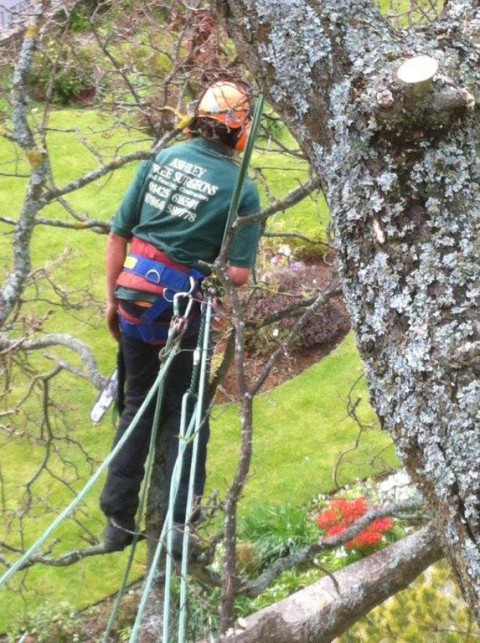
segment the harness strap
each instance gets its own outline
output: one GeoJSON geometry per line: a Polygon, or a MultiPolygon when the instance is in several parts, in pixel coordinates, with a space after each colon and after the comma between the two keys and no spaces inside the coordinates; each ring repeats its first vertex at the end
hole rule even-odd
{"type": "Polygon", "coordinates": [[[126,335],[134,338],[139,339],[148,344],[163,343],[167,342],[169,328],[169,324],[162,325],[158,324],[143,324],[127,320],[121,313],[119,316],[119,321],[122,332],[126,335]]]}
{"type": "Polygon", "coordinates": [[[151,323],[155,321],[155,320],[173,304],[164,298],[164,296],[160,296],[152,305],[151,307],[147,308],[140,318],[144,323],[151,323]]]}
{"type": "MultiPolygon", "coordinates": [[[[158,249],[150,243],[136,237],[132,237],[130,252],[126,258],[124,267],[117,280],[118,286],[162,296],[165,290],[171,290],[175,292],[190,291],[190,276],[199,282],[206,276],[197,269],[192,269],[171,259],[168,255],[158,249]]],[[[168,300],[173,298],[167,295],[168,300]]]]}
{"type": "MultiPolygon", "coordinates": [[[[140,339],[147,343],[163,343],[167,340],[169,324],[162,325],[154,322],[172,306],[174,298],[177,293],[187,293],[192,296],[199,292],[201,282],[205,275],[199,271],[176,262],[149,243],[137,238],[133,238],[131,249],[125,260],[123,269],[117,281],[117,286],[121,286],[142,292],[148,292],[157,296],[152,305],[148,307],[140,314],[134,316],[127,312],[124,308],[120,307],[120,324],[124,334],[140,339]]],[[[194,316],[189,321],[189,331],[197,331],[199,324],[194,316]]]]}
{"type": "Polygon", "coordinates": [[[190,292],[191,288],[191,279],[195,279],[195,285],[191,293],[193,296],[199,291],[199,287],[204,275],[195,269],[188,270],[187,272],[181,272],[169,266],[151,259],[130,253],[126,258],[122,274],[132,274],[143,279],[153,284],[159,288],[159,296],[153,304],[141,315],[141,319],[147,323],[151,323],[156,319],[172,305],[172,301],[168,297],[168,291],[171,291],[172,300],[174,294],[180,292],[190,292]]]}
{"type": "Polygon", "coordinates": [[[170,289],[176,292],[184,292],[190,290],[190,277],[193,277],[197,282],[204,278],[204,274],[197,270],[193,269],[182,272],[163,263],[133,253],[129,253],[126,258],[123,270],[128,274],[134,274],[157,286],[163,286],[164,289],[170,289]]]}
{"type": "MultiPolygon", "coordinates": [[[[170,322],[163,323],[159,322],[153,323],[144,319],[144,314],[138,317],[127,312],[120,303],[119,308],[119,322],[123,333],[136,339],[141,339],[143,342],[153,344],[164,344],[167,340],[169,334],[170,322]]],[[[200,326],[201,320],[198,315],[193,315],[188,318],[188,326],[186,336],[187,337],[197,332],[200,326]]],[[[166,305],[171,305],[167,301],[166,305]]]]}

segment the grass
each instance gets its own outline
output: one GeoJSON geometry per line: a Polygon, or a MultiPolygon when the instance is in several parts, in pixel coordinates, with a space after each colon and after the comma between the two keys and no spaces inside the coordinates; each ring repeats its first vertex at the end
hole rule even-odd
{"type": "MultiPolygon", "coordinates": [[[[322,193],[316,192],[308,198],[284,212],[277,213],[270,218],[267,223],[267,232],[276,234],[289,233],[296,233],[307,237],[315,241],[324,241],[329,218],[328,208],[322,193]]],[[[308,166],[301,160],[267,152],[258,152],[253,156],[252,167],[257,168],[262,167],[262,175],[265,180],[266,188],[260,183],[260,190],[265,199],[267,189],[271,196],[279,198],[287,192],[299,186],[308,180],[308,166]]],[[[284,130],[281,134],[277,136],[284,145],[291,149],[295,149],[295,141],[288,131],[284,130]]],[[[295,245],[311,249],[311,245],[296,241],[295,245]]],[[[268,148],[268,142],[261,141],[263,147],[268,148]]]]}
{"type": "MultiPolygon", "coordinates": [[[[333,489],[332,469],[340,453],[353,447],[358,429],[346,416],[345,405],[349,390],[362,368],[351,336],[326,359],[274,391],[260,396],[255,403],[254,456],[240,512],[254,511],[256,502],[303,505],[317,494],[333,489]]],[[[24,609],[30,610],[40,603],[53,604],[65,599],[80,609],[116,591],[127,556],[127,552],[89,559],[68,568],[37,566],[13,579],[6,590],[0,590],[0,632],[7,630],[24,609]],[[17,591],[27,573],[26,590],[17,591]]],[[[72,232],[61,228],[36,227],[31,247],[34,269],[56,261],[60,264],[55,274],[56,284],[75,292],[77,301],[84,299],[86,289],[102,301],[104,285],[103,266],[104,236],[85,231],[72,232]],[[66,247],[71,253],[68,259],[62,258],[66,247]]],[[[63,310],[50,302],[54,297],[50,287],[40,283],[37,291],[30,287],[23,313],[38,318],[53,310],[44,324],[44,331],[69,332],[91,345],[105,375],[112,371],[115,358],[115,343],[107,337],[100,308],[90,313],[63,310]]],[[[98,462],[106,456],[113,438],[109,416],[94,429],[87,417],[97,393],[87,384],[66,373],[52,383],[61,410],[65,411],[66,427],[58,420],[53,430],[77,440],[98,462]]],[[[36,443],[41,431],[40,398],[14,420],[15,429],[32,431],[34,441],[22,441],[0,434],[2,491],[8,508],[17,508],[21,485],[34,474],[42,461],[43,451],[36,443]]],[[[16,541],[24,548],[33,543],[53,519],[52,513],[45,513],[48,503],[62,510],[89,477],[91,468],[79,448],[68,446],[69,466],[64,466],[52,452],[51,469],[60,477],[68,475],[73,479],[71,492],[53,478],[40,478],[32,487],[36,517],[27,521],[27,542],[16,541]]],[[[238,409],[228,406],[214,409],[208,465],[208,493],[216,489],[224,495],[234,472],[239,450],[238,409]]],[[[51,128],[76,128],[95,145],[101,144],[105,156],[124,141],[130,150],[146,143],[136,141],[126,132],[113,129],[108,118],[88,111],[60,110],[51,115],[51,128]]],[[[109,220],[132,177],[134,166],[130,166],[68,198],[80,210],[99,220],[109,220]]],[[[387,435],[377,431],[365,433],[357,450],[343,462],[338,474],[342,483],[396,465],[387,435]],[[383,456],[372,463],[372,454],[383,452],[383,456]]],[[[95,167],[97,162],[87,148],[79,143],[75,133],[61,134],[51,133],[49,143],[56,182],[60,186],[77,175],[95,167]]],[[[82,539],[88,531],[99,537],[104,520],[97,505],[100,484],[90,494],[78,514],[83,526],[70,519],[58,530],[55,554],[85,545],[82,539]]],[[[323,200],[298,206],[287,215],[279,215],[268,225],[277,232],[294,230],[321,239],[328,214],[323,200]]],[[[271,192],[278,196],[293,188],[306,174],[306,168],[299,163],[294,172],[285,171],[291,164],[274,154],[265,173],[271,192]]],[[[16,219],[24,195],[25,179],[2,176],[0,211],[16,219]]],[[[0,144],[0,169],[6,172],[17,166],[23,172],[27,168],[10,143],[2,140],[0,144]]],[[[10,227],[0,223],[0,248],[5,272],[10,266],[10,227]]],[[[13,396],[17,398],[29,383],[29,377],[17,375],[13,396]]],[[[41,215],[66,220],[64,210],[55,204],[41,215]]],[[[51,368],[52,362],[40,354],[32,359],[38,368],[51,368]]],[[[140,575],[144,562],[144,551],[141,545],[133,574],[140,575]]],[[[21,520],[17,514],[10,526],[9,540],[18,531],[21,520]]],[[[57,348],[55,352],[79,365],[78,359],[57,348]]],[[[365,400],[362,411],[370,420],[373,414],[365,400]]],[[[254,163],[265,160],[256,155],[254,163]]]]}
{"type": "MultiPolygon", "coordinates": [[[[354,447],[359,427],[346,415],[348,393],[362,372],[362,366],[351,334],[329,356],[300,375],[256,399],[254,406],[254,430],[252,467],[242,503],[242,510],[247,511],[256,502],[275,504],[304,504],[317,495],[334,489],[332,474],[336,463],[341,454],[354,447]]],[[[212,434],[209,445],[210,454],[208,482],[208,489],[224,489],[232,477],[238,455],[240,437],[237,408],[221,408],[214,410],[212,417],[212,434]],[[215,454],[223,454],[219,460],[215,454]]],[[[341,486],[359,478],[366,478],[397,465],[389,436],[377,429],[365,431],[356,450],[348,454],[339,466],[338,477],[341,486]]],[[[368,395],[363,380],[355,393],[363,398],[358,411],[364,422],[375,422],[375,416],[368,402],[368,395]]]]}

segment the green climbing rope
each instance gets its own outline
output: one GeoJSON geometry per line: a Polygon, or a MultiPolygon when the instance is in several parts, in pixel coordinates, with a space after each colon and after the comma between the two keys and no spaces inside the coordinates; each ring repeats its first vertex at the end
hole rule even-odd
{"type": "MultiPolygon", "coordinates": [[[[137,612],[136,619],[129,639],[130,643],[136,643],[144,613],[151,590],[158,572],[158,564],[165,545],[168,552],[171,548],[170,542],[173,522],[173,509],[178,491],[184,456],[188,443],[196,443],[198,435],[194,429],[199,426],[198,415],[198,395],[195,395],[196,403],[187,429],[185,429],[187,414],[187,407],[189,399],[192,395],[192,387],[198,379],[198,369],[202,367],[202,361],[196,360],[192,374],[190,389],[183,395],[180,429],[180,434],[184,437],[180,441],[178,454],[173,471],[170,486],[169,502],[164,522],[145,583],[137,612]]],[[[169,614],[170,606],[172,567],[172,557],[167,554],[165,566],[165,594],[166,600],[164,606],[164,629],[166,620],[168,629],[168,615],[165,620],[165,614],[169,614]]],[[[205,332],[205,323],[211,323],[211,314],[207,315],[204,314],[197,344],[196,354],[200,350],[205,332]]],[[[211,297],[207,296],[205,305],[207,310],[211,310],[212,304],[211,297]]],[[[168,636],[163,640],[168,640],[168,636]]]]}
{"type": "Polygon", "coordinates": [[[243,186],[247,173],[259,128],[261,121],[264,104],[264,97],[260,95],[256,102],[250,133],[237,177],[226,223],[222,244],[223,246],[233,224],[237,216],[243,186]]]}
{"type": "MultiPolygon", "coordinates": [[[[187,593],[188,587],[187,578],[189,554],[189,544],[190,522],[192,514],[194,499],[194,482],[198,452],[198,439],[194,443],[191,462],[188,494],[187,501],[186,514],[181,565],[180,604],[178,634],[178,641],[181,643],[185,640],[185,636],[187,612],[187,593]]],[[[195,431],[195,435],[198,436],[201,429],[201,425],[204,420],[203,406],[205,398],[208,381],[209,371],[209,361],[211,350],[211,343],[212,301],[209,299],[205,313],[206,320],[201,357],[200,372],[200,378],[198,384],[198,390],[197,401],[198,407],[196,415],[195,431]]]]}
{"type": "Polygon", "coordinates": [[[165,360],[153,385],[143,403],[136,414],[127,430],[105,460],[87,482],[83,488],[67,507],[62,511],[42,535],[22,556],[19,560],[8,569],[0,579],[0,586],[7,581],[28,562],[60,525],[64,519],[68,517],[80,503],[106,469],[114,457],[118,453],[137,425],[145,409],[153,398],[169,367],[171,362],[179,349],[178,344],[174,344],[172,350],[165,360]]]}
{"type": "MultiPolygon", "coordinates": [[[[146,503],[146,499],[153,466],[156,438],[158,430],[160,415],[163,401],[165,378],[164,376],[158,385],[157,394],[157,399],[154,414],[151,435],[147,460],[145,466],[145,472],[144,483],[137,513],[137,524],[139,524],[146,503]]],[[[138,533],[135,533],[121,584],[118,591],[112,612],[102,639],[102,643],[108,643],[112,629],[118,615],[120,609],[121,601],[124,595],[133,562],[138,542],[138,533]]],[[[165,346],[162,351],[163,356],[168,355],[171,351],[178,339],[176,333],[171,332],[168,337],[165,346]]]]}

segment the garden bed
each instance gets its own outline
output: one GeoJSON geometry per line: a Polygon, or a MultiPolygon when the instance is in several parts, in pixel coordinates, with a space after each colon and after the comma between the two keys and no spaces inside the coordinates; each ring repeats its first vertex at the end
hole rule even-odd
{"type": "MultiPolygon", "coordinates": [[[[285,351],[271,371],[263,386],[262,391],[270,390],[301,373],[306,369],[324,358],[341,342],[350,330],[350,319],[342,297],[338,296],[332,299],[312,318],[289,350],[285,351]]],[[[264,275],[259,283],[259,287],[248,306],[248,322],[261,323],[269,315],[275,314],[284,308],[300,301],[302,297],[316,291],[323,291],[335,276],[333,267],[321,261],[308,264],[297,262],[264,275]]],[[[278,322],[247,333],[246,349],[244,358],[247,366],[247,376],[249,384],[253,384],[262,373],[273,352],[287,335],[296,318],[294,314],[284,316],[278,322]]],[[[217,402],[231,401],[236,398],[238,390],[235,365],[232,365],[218,389],[217,402]]],[[[221,352],[225,346],[220,341],[216,350],[221,352]]],[[[224,323],[222,331],[227,330],[228,325],[224,323]]]]}

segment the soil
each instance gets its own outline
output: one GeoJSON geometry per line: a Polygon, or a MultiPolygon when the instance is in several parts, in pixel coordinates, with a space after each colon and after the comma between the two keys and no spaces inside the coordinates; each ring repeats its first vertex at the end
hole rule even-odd
{"type": "MultiPolygon", "coordinates": [[[[280,358],[270,373],[261,389],[261,393],[269,391],[281,384],[295,377],[327,356],[344,338],[348,332],[349,327],[342,332],[336,334],[327,341],[307,349],[297,350],[280,358]]],[[[238,390],[236,374],[233,365],[217,389],[216,403],[233,402],[238,396],[238,390]]],[[[270,355],[260,355],[246,354],[246,363],[250,383],[254,383],[263,371],[270,355]]]]}
{"type": "MultiPolygon", "coordinates": [[[[269,391],[286,381],[295,377],[311,366],[320,361],[330,353],[343,339],[350,330],[350,319],[345,305],[341,297],[336,297],[329,305],[335,312],[334,323],[323,323],[321,332],[317,336],[319,341],[311,340],[305,345],[303,343],[281,357],[272,369],[260,392],[269,391]]],[[[263,372],[266,365],[271,356],[271,352],[250,350],[246,349],[244,357],[248,382],[251,386],[263,372]]],[[[238,388],[234,364],[232,365],[217,390],[216,403],[222,403],[235,400],[238,396],[238,388]]],[[[308,282],[314,282],[320,289],[331,281],[333,273],[332,267],[320,261],[305,267],[308,272],[308,282]]],[[[305,283],[305,271],[300,271],[297,277],[305,283]]],[[[224,348],[220,345],[220,351],[224,348]]]]}

